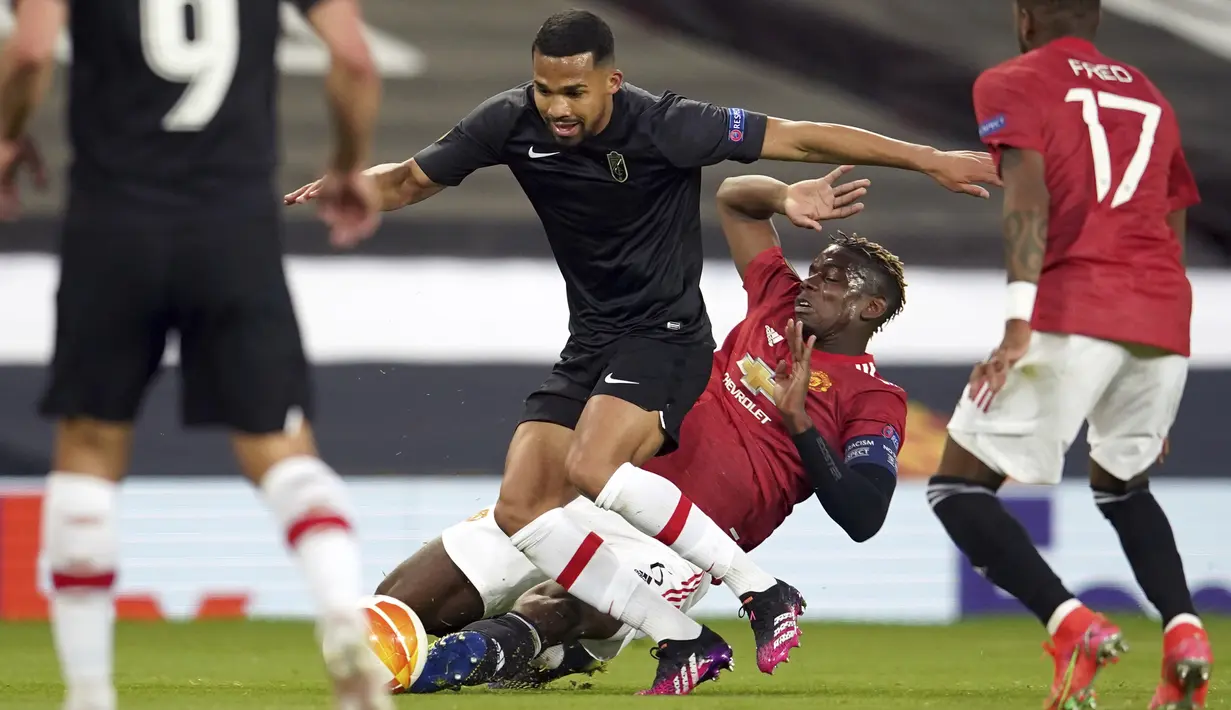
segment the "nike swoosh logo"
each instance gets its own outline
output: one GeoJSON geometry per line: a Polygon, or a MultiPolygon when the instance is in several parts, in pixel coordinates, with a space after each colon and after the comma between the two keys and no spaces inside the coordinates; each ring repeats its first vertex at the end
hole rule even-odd
{"type": "Polygon", "coordinates": [[[608,384],[622,384],[635,385],[639,384],[638,382],[626,380],[618,379],[614,378],[609,372],[604,378],[604,382],[608,384]]]}
{"type": "Polygon", "coordinates": [[[532,146],[528,152],[528,156],[533,159],[548,157],[560,154],[558,152],[554,152],[540,153],[536,152],[532,146]]]}

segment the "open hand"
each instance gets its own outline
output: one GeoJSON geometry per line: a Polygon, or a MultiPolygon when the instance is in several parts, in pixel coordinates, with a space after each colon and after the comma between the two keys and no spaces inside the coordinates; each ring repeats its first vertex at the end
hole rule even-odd
{"type": "Polygon", "coordinates": [[[323,178],[316,196],[320,218],[330,227],[332,245],[340,247],[350,247],[371,236],[379,223],[380,216],[378,191],[373,177],[357,172],[346,174],[330,174],[323,178]]]}
{"type": "Polygon", "coordinates": [[[983,198],[990,197],[988,190],[976,183],[990,184],[999,187],[1002,183],[993,159],[988,153],[971,151],[936,151],[925,164],[922,170],[949,190],[983,198]]]}
{"type": "Polygon", "coordinates": [[[790,355],[790,362],[782,361],[778,363],[774,377],[774,402],[782,415],[784,425],[792,435],[802,433],[814,426],[806,412],[806,403],[811,375],[811,355],[816,339],[815,334],[804,340],[802,323],[791,318],[786,325],[787,339],[790,355]]]}
{"type": "Polygon", "coordinates": [[[1005,333],[1001,343],[986,361],[975,365],[969,380],[969,397],[984,411],[988,410],[995,395],[1004,387],[1009,372],[1028,351],[1032,333],[1029,323],[1017,319],[1006,321],[1005,333]]]}
{"type": "Polygon", "coordinates": [[[821,230],[821,220],[842,219],[860,213],[864,208],[864,204],[856,201],[866,194],[871,180],[863,179],[834,186],[837,180],[855,167],[850,165],[843,165],[821,178],[798,182],[789,186],[782,211],[794,225],[803,228],[821,230]]]}
{"type": "Polygon", "coordinates": [[[303,204],[316,198],[319,194],[326,178],[321,178],[306,184],[284,196],[284,204],[287,205],[303,204]]]}

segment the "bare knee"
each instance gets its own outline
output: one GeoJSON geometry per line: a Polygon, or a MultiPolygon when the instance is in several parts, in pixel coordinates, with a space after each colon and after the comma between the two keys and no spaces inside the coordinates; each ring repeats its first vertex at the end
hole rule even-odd
{"type": "Polygon", "coordinates": [[[996,492],[1004,482],[1004,477],[953,440],[952,437],[947,437],[938,470],[937,475],[949,478],[958,478],[989,489],[996,492]]]}
{"type": "Polygon", "coordinates": [[[1109,472],[1091,459],[1090,466],[1090,487],[1097,491],[1120,495],[1148,486],[1149,480],[1148,471],[1142,472],[1127,480],[1122,479],[1109,472]]]}
{"type": "Polygon", "coordinates": [[[128,423],[116,423],[83,418],[63,420],[57,426],[55,448],[53,456],[53,469],[117,481],[123,477],[128,465],[132,439],[132,425],[128,423]]]}
{"type": "Polygon", "coordinates": [[[317,451],[312,430],[309,424],[305,423],[293,432],[279,432],[267,434],[249,434],[236,432],[232,436],[232,446],[241,469],[250,480],[259,484],[269,470],[282,461],[295,457],[317,457],[317,451]]]}

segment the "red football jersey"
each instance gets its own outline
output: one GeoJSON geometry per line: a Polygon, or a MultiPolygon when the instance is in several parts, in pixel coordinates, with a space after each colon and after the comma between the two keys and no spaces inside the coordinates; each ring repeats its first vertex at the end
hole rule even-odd
{"type": "Polygon", "coordinates": [[[1065,37],[985,71],[974,85],[974,102],[981,138],[999,162],[1002,148],[1032,150],[1043,154],[1050,197],[1049,236],[1032,321],[1035,330],[1088,335],[1095,338],[1152,345],[1187,356],[1190,348],[1191,289],[1182,264],[1179,242],[1164,220],[1169,213],[1199,203],[1199,195],[1181,146],[1180,130],[1171,104],[1141,71],[1101,54],[1089,41],[1065,37]]]}
{"type": "MultiPolygon", "coordinates": [[[[715,356],[714,369],[706,391],[682,422],[681,447],[670,455],[653,459],[644,467],[671,480],[745,550],[751,550],[765,540],[790,514],[792,507],[814,493],[791,438],[781,425],[773,397],[773,377],[778,361],[789,359],[786,324],[792,318],[801,283],[778,247],[759,254],[745,269],[744,285],[748,295],[747,317],[733,329],[715,356]]],[[[846,356],[814,351],[809,395],[806,408],[817,429],[834,451],[843,452],[848,463],[872,462],[897,472],[896,455],[905,436],[906,400],[904,390],[878,377],[872,355],[846,356]]]]}

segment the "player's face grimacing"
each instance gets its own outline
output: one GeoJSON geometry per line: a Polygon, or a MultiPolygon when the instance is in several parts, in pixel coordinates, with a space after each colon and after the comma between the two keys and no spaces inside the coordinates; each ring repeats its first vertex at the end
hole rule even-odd
{"type": "Polygon", "coordinates": [[[875,276],[871,273],[873,268],[863,256],[841,246],[832,245],[820,253],[811,265],[808,277],[802,280],[795,306],[796,317],[803,323],[805,337],[815,335],[820,343],[854,325],[858,327],[874,322],[885,313],[886,299],[872,293],[875,276]]]}
{"type": "Polygon", "coordinates": [[[577,146],[585,137],[599,133],[609,122],[613,100],[612,95],[622,86],[622,74],[606,62],[595,66],[591,52],[565,57],[548,57],[536,51],[533,56],[535,105],[558,143],[577,146]]]}

